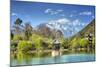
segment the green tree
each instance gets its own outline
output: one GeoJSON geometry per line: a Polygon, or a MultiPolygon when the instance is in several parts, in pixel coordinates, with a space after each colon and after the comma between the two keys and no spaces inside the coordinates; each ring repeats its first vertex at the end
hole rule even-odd
{"type": "Polygon", "coordinates": [[[14,35],[13,40],[16,41],[22,40],[22,39],[21,35],[14,35]]]}
{"type": "Polygon", "coordinates": [[[80,40],[80,43],[81,47],[87,47],[89,42],[87,39],[83,38],[80,40]]]}
{"type": "Polygon", "coordinates": [[[41,36],[34,34],[32,34],[31,38],[30,38],[33,42],[37,50],[40,50],[42,48],[41,45],[43,41],[41,36]]]}
{"type": "Polygon", "coordinates": [[[32,42],[28,41],[20,41],[18,44],[18,50],[21,51],[25,52],[33,50],[33,48],[35,48],[32,42]]]}
{"type": "Polygon", "coordinates": [[[22,24],[22,20],[19,18],[17,18],[14,24],[17,25],[21,25],[22,24]]]}
{"type": "Polygon", "coordinates": [[[74,38],[71,42],[71,48],[76,48],[80,47],[79,40],[80,42],[80,38],[74,38]]]}
{"type": "Polygon", "coordinates": [[[42,40],[42,45],[41,45],[43,49],[52,49],[52,41],[54,41],[50,38],[42,38],[43,42],[42,40]]]}
{"type": "Polygon", "coordinates": [[[62,38],[61,41],[62,43],[61,44],[64,49],[70,48],[69,47],[69,39],[62,38]]]}

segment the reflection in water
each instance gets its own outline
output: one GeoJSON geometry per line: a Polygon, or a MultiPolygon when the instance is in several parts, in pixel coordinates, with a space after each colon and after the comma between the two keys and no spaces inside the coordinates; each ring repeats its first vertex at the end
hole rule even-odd
{"type": "Polygon", "coordinates": [[[31,54],[27,54],[20,52],[19,52],[16,54],[11,54],[11,65],[15,66],[18,65],[29,65],[40,64],[44,64],[59,63],[75,62],[88,61],[94,61],[95,59],[94,49],[93,51],[89,51],[85,50],[83,51],[64,51],[60,52],[63,54],[61,55],[57,55],[52,57],[52,52],[36,52],[31,54]]]}
{"type": "Polygon", "coordinates": [[[59,56],[61,55],[61,51],[57,50],[54,50],[50,53],[52,53],[52,57],[59,56]]]}
{"type": "Polygon", "coordinates": [[[57,63],[61,62],[60,61],[60,56],[55,56],[54,58],[54,62],[57,63]]]}

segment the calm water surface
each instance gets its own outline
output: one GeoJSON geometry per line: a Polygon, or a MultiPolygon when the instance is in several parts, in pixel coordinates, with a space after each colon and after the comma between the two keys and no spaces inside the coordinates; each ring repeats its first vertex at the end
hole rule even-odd
{"type": "Polygon", "coordinates": [[[13,55],[13,57],[11,57],[11,64],[12,66],[21,65],[33,65],[44,64],[48,64],[61,63],[65,63],[80,62],[91,61],[95,61],[95,55],[92,51],[92,53],[84,52],[75,52],[77,53],[73,52],[68,52],[64,51],[64,53],[63,51],[61,56],[52,57],[51,54],[51,52],[45,53],[47,52],[42,53],[44,52],[40,53],[28,54],[27,55],[22,53],[16,54],[18,55],[13,55]]]}

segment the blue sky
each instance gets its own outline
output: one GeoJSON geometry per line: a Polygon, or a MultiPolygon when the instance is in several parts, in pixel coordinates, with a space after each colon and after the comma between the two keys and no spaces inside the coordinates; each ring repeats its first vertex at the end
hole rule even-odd
{"type": "Polygon", "coordinates": [[[62,19],[62,18],[66,19],[70,21],[73,21],[78,20],[80,24],[81,23],[87,24],[95,18],[95,7],[93,6],[77,5],[61,4],[53,4],[55,3],[51,4],[49,3],[33,2],[17,1],[12,1],[11,4],[11,24],[13,24],[16,19],[19,18],[23,20],[23,23],[29,22],[31,23],[33,27],[40,24],[41,23],[45,23],[50,21],[62,19]]]}

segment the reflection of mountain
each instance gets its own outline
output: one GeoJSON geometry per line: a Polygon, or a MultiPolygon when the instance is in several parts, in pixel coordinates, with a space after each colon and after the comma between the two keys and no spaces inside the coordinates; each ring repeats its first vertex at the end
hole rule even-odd
{"type": "Polygon", "coordinates": [[[90,22],[92,23],[90,23],[84,28],[71,38],[82,38],[86,36],[86,35],[91,33],[91,35],[92,33],[95,38],[95,19],[90,22]]]}

